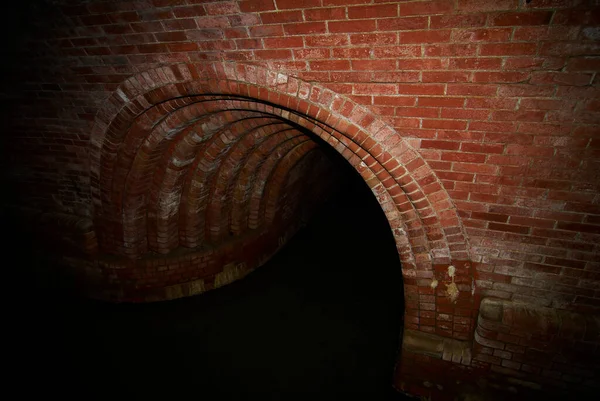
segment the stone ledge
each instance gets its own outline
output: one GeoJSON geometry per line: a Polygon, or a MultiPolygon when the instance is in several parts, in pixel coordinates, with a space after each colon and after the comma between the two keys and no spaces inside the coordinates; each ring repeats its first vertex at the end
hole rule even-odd
{"type": "Polygon", "coordinates": [[[566,392],[587,392],[598,388],[597,380],[600,367],[597,357],[600,346],[600,316],[592,314],[582,314],[572,311],[555,309],[521,302],[489,298],[484,298],[481,303],[473,344],[473,364],[502,376],[509,381],[525,381],[531,389],[536,388],[548,393],[559,391],[566,392]]]}
{"type": "Polygon", "coordinates": [[[470,341],[464,341],[443,337],[434,334],[406,329],[404,331],[402,347],[406,350],[414,353],[421,354],[451,362],[469,366],[472,358],[471,352],[472,344],[470,341]]]}
{"type": "Polygon", "coordinates": [[[478,326],[491,329],[492,327],[515,334],[526,333],[530,336],[537,336],[549,339],[551,337],[564,340],[594,342],[600,344],[600,315],[584,314],[565,310],[561,310],[520,302],[489,298],[484,298],[481,303],[478,321],[478,326]]]}

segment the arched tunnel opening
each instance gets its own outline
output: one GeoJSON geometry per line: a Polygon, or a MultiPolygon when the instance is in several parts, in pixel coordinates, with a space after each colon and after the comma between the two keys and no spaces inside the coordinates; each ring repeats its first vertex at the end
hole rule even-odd
{"type": "MultiPolygon", "coordinates": [[[[365,181],[336,149],[302,125],[271,115],[239,107],[240,100],[225,99],[225,109],[212,109],[209,103],[174,100],[140,116],[127,127],[128,135],[102,167],[113,176],[109,183],[99,181],[110,190],[101,195],[104,207],[95,222],[101,247],[108,255],[104,260],[105,275],[85,291],[111,289],[97,297],[125,302],[117,304],[60,297],[34,306],[46,330],[45,341],[37,342],[46,361],[62,359],[64,368],[52,370],[52,375],[76,377],[81,388],[141,395],[163,390],[187,393],[196,387],[206,394],[220,394],[219,400],[257,393],[277,399],[292,399],[296,396],[330,397],[360,393],[372,399],[399,399],[391,385],[395,361],[399,350],[404,306],[402,273],[396,241],[380,202],[365,181]]],[[[270,108],[267,103],[247,102],[253,107],[270,108]]],[[[51,367],[40,364],[39,373],[51,367]]]]}
{"type": "Polygon", "coordinates": [[[372,170],[383,168],[366,152],[363,161],[356,153],[360,147],[323,122],[293,110],[256,99],[229,95],[176,97],[157,104],[132,117],[116,117],[107,128],[91,193],[96,200],[94,222],[100,248],[108,257],[100,261],[98,280],[89,289],[97,298],[138,302],[172,299],[204,292],[224,285],[244,276],[269,259],[302,225],[318,204],[331,195],[339,185],[328,144],[333,147],[358,170],[378,197],[383,210],[398,220],[391,196],[372,170]]]}

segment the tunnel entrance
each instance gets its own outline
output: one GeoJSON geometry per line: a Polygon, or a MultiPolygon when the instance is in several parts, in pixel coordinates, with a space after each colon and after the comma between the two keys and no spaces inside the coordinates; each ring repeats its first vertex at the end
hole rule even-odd
{"type": "MultiPolygon", "coordinates": [[[[139,302],[163,300],[196,294],[230,283],[263,264],[281,247],[297,228],[296,222],[284,221],[290,216],[299,217],[302,213],[288,213],[287,202],[298,198],[292,194],[318,194],[322,192],[309,178],[319,174],[319,183],[328,175],[309,171],[316,163],[306,162],[304,171],[296,174],[293,169],[315,153],[318,147],[304,132],[317,136],[342,155],[359,174],[375,195],[389,223],[402,264],[404,281],[416,293],[441,279],[449,264],[459,265],[453,280],[461,289],[452,293],[454,302],[461,291],[470,291],[473,281],[462,225],[448,194],[431,168],[405,139],[370,112],[352,101],[327,89],[256,66],[209,62],[157,68],[130,78],[117,89],[97,117],[91,137],[91,193],[94,210],[94,228],[100,253],[93,266],[84,273],[90,284],[87,292],[98,298],[139,302]],[[310,186],[310,191],[295,188],[290,183],[310,186]]],[[[468,327],[452,327],[440,322],[440,327],[429,327],[425,330],[463,338],[468,327]]],[[[435,298],[412,302],[410,309],[431,311],[435,298]]],[[[412,329],[420,329],[420,319],[413,319],[412,329]]],[[[311,204],[303,199],[294,206],[311,204]]]]}
{"type": "MultiPolygon", "coordinates": [[[[207,62],[159,67],[131,77],[121,84],[98,114],[90,138],[90,180],[93,220],[91,236],[97,235],[96,247],[90,246],[84,260],[76,257],[69,261],[87,295],[100,299],[130,302],[171,300],[202,293],[236,281],[270,260],[297,231],[308,214],[302,209],[327,195],[328,184],[336,185],[335,174],[330,174],[322,149],[335,150],[358,175],[377,201],[380,213],[384,214],[402,269],[395,289],[406,292],[405,329],[464,340],[470,337],[477,305],[469,249],[459,215],[441,181],[409,141],[368,110],[348,98],[323,87],[256,66],[226,62],[207,62]],[[460,314],[460,321],[451,323],[454,313],[460,314]],[[327,144],[320,147],[312,136],[327,144]],[[445,312],[438,320],[437,310],[445,312]]],[[[354,250],[342,244],[340,252],[352,254],[354,250]]],[[[363,273],[377,276],[376,270],[363,268],[363,273]]]]}

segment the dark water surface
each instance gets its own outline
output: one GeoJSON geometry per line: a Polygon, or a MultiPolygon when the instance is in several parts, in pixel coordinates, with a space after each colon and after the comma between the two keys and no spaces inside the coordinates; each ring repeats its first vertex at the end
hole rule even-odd
{"type": "Polygon", "coordinates": [[[27,394],[44,396],[36,399],[175,399],[234,400],[344,399],[387,400],[398,399],[391,390],[391,378],[400,336],[403,299],[400,266],[390,230],[378,204],[362,182],[348,185],[345,191],[326,205],[306,228],[301,231],[268,263],[242,280],[203,295],[173,301],[149,304],[109,304],[38,292],[39,296],[23,301],[27,312],[21,314],[19,342],[25,343],[15,367],[17,376],[29,378],[21,389],[21,398],[27,394]]]}

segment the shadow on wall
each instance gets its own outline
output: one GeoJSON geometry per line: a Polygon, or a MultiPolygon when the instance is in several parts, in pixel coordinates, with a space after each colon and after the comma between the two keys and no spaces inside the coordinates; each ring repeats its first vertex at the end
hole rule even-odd
{"type": "Polygon", "coordinates": [[[19,315],[22,338],[29,346],[17,369],[40,385],[28,388],[33,391],[43,388],[45,394],[60,394],[68,398],[78,395],[89,400],[116,393],[135,398],[151,397],[164,390],[169,396],[194,394],[212,399],[246,399],[250,394],[285,400],[309,396],[313,399],[361,394],[373,400],[399,399],[391,388],[393,366],[399,345],[403,299],[400,264],[388,223],[377,202],[364,182],[349,168],[341,190],[320,209],[309,223],[268,263],[244,279],[222,288],[199,296],[150,304],[108,304],[83,300],[61,295],[50,288],[36,290],[32,297],[22,302],[25,309],[19,315]],[[32,357],[38,361],[33,369],[27,362],[32,357]]]}

